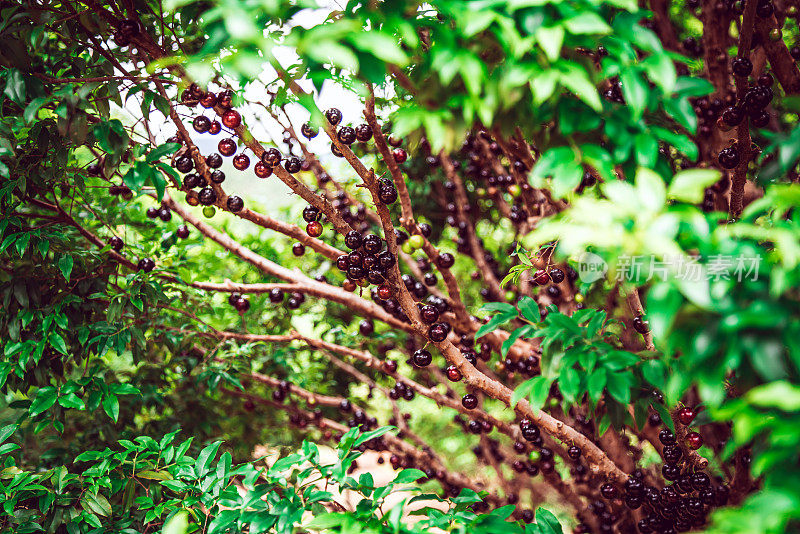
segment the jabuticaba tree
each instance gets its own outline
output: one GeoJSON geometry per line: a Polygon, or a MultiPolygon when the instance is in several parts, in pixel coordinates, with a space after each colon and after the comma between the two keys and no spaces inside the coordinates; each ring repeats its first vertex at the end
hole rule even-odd
{"type": "Polygon", "coordinates": [[[242,0],[13,1],[3,2],[0,29],[0,205],[0,387],[0,530],[7,532],[279,532],[662,533],[780,533],[800,530],[800,382],[800,188],[799,182],[800,42],[797,0],[590,1],[478,2],[455,0],[328,3],[242,0]],[[413,520],[403,498],[409,486],[417,495],[413,520]]]}

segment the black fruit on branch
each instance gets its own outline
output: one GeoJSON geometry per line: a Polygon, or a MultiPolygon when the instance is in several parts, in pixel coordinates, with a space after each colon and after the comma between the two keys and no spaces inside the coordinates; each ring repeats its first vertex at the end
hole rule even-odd
{"type": "Polygon", "coordinates": [[[467,394],[462,397],[462,406],[467,409],[470,410],[477,408],[478,404],[478,399],[475,395],[471,394],[467,394]]]}
{"type": "Polygon", "coordinates": [[[732,60],[731,67],[733,72],[736,76],[745,77],[749,76],[752,72],[753,66],[752,62],[748,59],[744,57],[737,57],[732,60]]]}
{"type": "Polygon", "coordinates": [[[202,115],[198,115],[200,116],[195,117],[192,124],[195,131],[199,133],[205,133],[209,131],[211,124],[211,120],[207,117],[202,115]]]}
{"type": "Polygon", "coordinates": [[[432,360],[432,356],[430,352],[424,349],[419,349],[413,353],[412,358],[412,362],[415,366],[420,367],[425,367],[431,364],[432,360]]]}
{"type": "Polygon", "coordinates": [[[348,126],[343,126],[337,133],[337,139],[342,143],[349,146],[353,144],[356,140],[356,134],[353,128],[348,126]]]}
{"type": "Polygon", "coordinates": [[[205,157],[206,165],[212,169],[216,169],[222,166],[223,160],[221,155],[217,153],[213,153],[205,157]]]}
{"type": "Polygon", "coordinates": [[[199,201],[201,205],[208,206],[215,204],[217,200],[217,196],[215,191],[211,187],[202,188],[198,194],[199,201]]]}
{"type": "Polygon", "coordinates": [[[308,139],[315,138],[319,132],[318,128],[315,127],[308,123],[304,123],[301,127],[301,134],[308,139]]]}
{"type": "Polygon", "coordinates": [[[632,325],[636,331],[642,334],[645,334],[649,332],[649,323],[642,315],[638,315],[632,319],[632,325]]]}
{"type": "Polygon", "coordinates": [[[261,157],[261,161],[266,165],[273,168],[279,165],[282,158],[281,154],[279,150],[275,148],[269,148],[264,151],[261,157]]]}
{"type": "Polygon", "coordinates": [[[189,156],[182,156],[177,158],[175,162],[175,168],[180,172],[184,174],[190,172],[194,168],[194,164],[192,160],[189,156]]]}
{"type": "Polygon", "coordinates": [[[284,167],[286,171],[293,174],[301,171],[302,167],[302,163],[299,158],[291,157],[293,158],[288,158],[285,162],[284,167]]]}
{"type": "Polygon", "coordinates": [[[358,141],[365,142],[369,141],[372,137],[373,133],[371,127],[367,124],[361,124],[355,127],[355,136],[358,141]]]}
{"type": "Polygon", "coordinates": [[[331,108],[326,110],[324,114],[329,123],[334,126],[338,125],[342,119],[342,114],[340,110],[336,108],[331,108]]]}
{"type": "Polygon", "coordinates": [[[237,149],[237,145],[235,141],[231,138],[227,138],[219,141],[218,146],[218,152],[224,156],[231,156],[235,153],[237,149]]]}
{"type": "Polygon", "coordinates": [[[215,170],[210,173],[209,177],[211,182],[215,184],[220,184],[224,182],[226,178],[226,176],[223,171],[219,170],[215,170]]]}
{"type": "Polygon", "coordinates": [[[143,258],[139,260],[137,265],[139,270],[146,272],[151,272],[155,267],[155,261],[150,258],[143,258]]]}
{"type": "Polygon", "coordinates": [[[226,205],[228,210],[235,213],[241,211],[244,207],[244,201],[239,197],[234,195],[227,198],[226,205]]]}
{"type": "Polygon", "coordinates": [[[718,158],[719,163],[723,168],[728,169],[732,169],[738,166],[740,160],[740,156],[739,152],[735,146],[731,146],[724,149],[719,153],[718,158]]]}

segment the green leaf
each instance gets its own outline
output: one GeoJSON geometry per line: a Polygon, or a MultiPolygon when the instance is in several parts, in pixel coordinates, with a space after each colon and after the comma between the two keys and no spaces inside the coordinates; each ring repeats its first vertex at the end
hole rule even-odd
{"type": "Polygon", "coordinates": [[[690,133],[695,135],[698,123],[697,116],[688,98],[684,97],[683,98],[669,99],[664,100],[663,104],[665,111],[690,133]]]}
{"type": "Polygon", "coordinates": [[[596,34],[603,35],[611,33],[612,29],[597,13],[589,11],[583,11],[577,15],[564,21],[563,23],[567,30],[573,35],[586,34],[596,34]]]}
{"type": "Polygon", "coordinates": [[[632,377],[628,372],[616,373],[608,372],[607,375],[607,388],[611,397],[626,406],[630,401],[631,396],[630,391],[632,383],[632,377]]]}
{"type": "Polygon", "coordinates": [[[678,172],[673,178],[668,188],[667,194],[669,198],[695,204],[702,202],[706,188],[718,181],[720,177],[720,171],[713,169],[707,169],[693,168],[678,172]]]}
{"type": "Polygon", "coordinates": [[[548,27],[541,27],[536,30],[535,36],[538,43],[544,51],[547,58],[551,63],[556,61],[559,57],[565,34],[564,28],[559,25],[548,27]]]}
{"type": "Polygon", "coordinates": [[[328,513],[326,514],[321,514],[313,518],[310,522],[306,524],[306,528],[314,530],[321,530],[332,529],[341,525],[350,519],[349,515],[342,513],[328,513]]]}
{"type": "Polygon", "coordinates": [[[115,423],[118,419],[119,413],[119,403],[116,395],[112,394],[106,394],[103,398],[101,403],[104,411],[115,423]]]}
{"type": "Polygon", "coordinates": [[[516,406],[519,401],[527,396],[531,392],[535,385],[534,377],[523,382],[516,387],[513,392],[510,401],[510,405],[512,408],[516,406]]]}
{"type": "Polygon", "coordinates": [[[475,334],[475,338],[476,340],[485,335],[495,330],[500,326],[508,322],[517,316],[517,310],[512,306],[513,311],[502,312],[494,316],[486,323],[481,326],[475,334]]]}
{"type": "Polygon", "coordinates": [[[538,508],[536,512],[536,524],[539,528],[541,534],[562,534],[562,527],[554,514],[543,508],[538,508]]]}
{"type": "Polygon", "coordinates": [[[675,93],[681,96],[688,97],[697,97],[707,95],[714,91],[714,86],[710,81],[702,77],[696,76],[679,76],[675,86],[675,93]]]}
{"type": "Polygon", "coordinates": [[[6,77],[6,86],[4,90],[4,94],[15,103],[22,105],[26,97],[26,85],[22,73],[17,69],[10,69],[6,77]]]}
{"type": "Polygon", "coordinates": [[[370,440],[381,436],[394,429],[394,426],[386,426],[364,433],[356,439],[353,445],[354,448],[357,447],[370,440]]]}
{"type": "Polygon", "coordinates": [[[58,404],[65,408],[79,409],[81,410],[85,409],[84,402],[74,393],[69,393],[69,394],[60,396],[58,399],[58,404]]]}
{"type": "Polygon", "coordinates": [[[534,103],[537,107],[548,100],[552,95],[559,80],[560,74],[556,69],[549,69],[534,76],[530,81],[531,90],[534,96],[534,103]]]}
{"type": "Polygon", "coordinates": [[[517,305],[523,317],[527,320],[533,323],[538,323],[542,320],[538,303],[532,298],[528,296],[524,296],[518,300],[517,305]]]}
{"type": "Polygon", "coordinates": [[[146,159],[147,163],[152,163],[158,160],[163,156],[175,153],[179,149],[181,145],[178,143],[166,143],[152,150],[147,154],[146,159]]]}
{"type": "Polygon", "coordinates": [[[0,456],[16,450],[21,449],[21,446],[17,444],[13,443],[7,443],[0,446],[0,456]]]}
{"type": "Polygon", "coordinates": [[[597,89],[590,79],[586,71],[579,67],[573,65],[569,65],[564,68],[560,76],[560,83],[574,93],[585,103],[598,113],[602,111],[602,104],[597,89]]]}
{"type": "Polygon", "coordinates": [[[538,410],[542,409],[548,397],[553,379],[543,376],[537,376],[532,379],[533,385],[529,397],[530,402],[533,409],[538,410]]]}
{"type": "Polygon", "coordinates": [[[162,530],[162,534],[186,534],[188,531],[188,513],[184,510],[179,510],[165,522],[162,530]]]}
{"type": "Polygon", "coordinates": [[[648,77],[660,87],[665,94],[670,94],[674,91],[677,81],[677,75],[675,66],[668,54],[654,54],[641,63],[647,71],[648,77]]]}
{"type": "Polygon", "coordinates": [[[558,385],[561,392],[568,401],[574,402],[578,399],[578,395],[580,392],[580,375],[577,370],[571,367],[566,367],[561,370],[558,385]]]}
{"type": "Polygon", "coordinates": [[[57,399],[57,389],[52,386],[48,386],[39,389],[29,409],[29,413],[31,417],[35,417],[48,409],[54,405],[57,399]]]}
{"type": "Polygon", "coordinates": [[[507,303],[495,302],[490,302],[485,304],[479,308],[479,311],[483,311],[500,312],[505,314],[512,313],[515,315],[517,314],[515,307],[511,304],[507,303]]]}
{"type": "Polygon", "coordinates": [[[82,506],[93,513],[100,516],[107,517],[111,515],[111,505],[104,495],[100,494],[94,495],[89,492],[86,492],[81,499],[82,506]]]}
{"type": "Polygon", "coordinates": [[[48,340],[50,345],[60,353],[67,356],[67,347],[65,342],[62,336],[57,332],[53,330],[49,333],[48,340]]]}
{"type": "Polygon", "coordinates": [[[658,143],[654,136],[642,131],[636,135],[634,139],[635,153],[636,160],[638,165],[645,168],[650,169],[655,167],[658,156],[658,143]]]}
{"type": "Polygon", "coordinates": [[[398,484],[406,484],[417,481],[425,476],[424,472],[418,469],[404,469],[400,471],[393,481],[393,483],[398,484]]]}
{"type": "Polygon", "coordinates": [[[167,471],[144,470],[136,473],[137,477],[146,479],[151,480],[157,480],[164,481],[173,479],[172,475],[167,471]]]}
{"type": "Polygon", "coordinates": [[[513,345],[520,337],[532,335],[537,330],[531,325],[525,325],[521,327],[514,330],[505,341],[504,340],[501,346],[501,356],[505,358],[510,349],[513,345]]]}
{"type": "Polygon", "coordinates": [[[800,408],[800,387],[783,380],[762,385],[752,389],[745,394],[745,400],[756,406],[765,407],[775,407],[787,412],[797,412],[800,408]]]}
{"type": "Polygon", "coordinates": [[[23,118],[26,123],[33,122],[37,117],[38,112],[41,107],[49,100],[45,97],[36,97],[27,105],[23,114],[23,118]]]}
{"type": "Polygon", "coordinates": [[[648,92],[648,87],[646,82],[637,69],[627,68],[620,73],[620,83],[625,101],[628,106],[631,110],[632,119],[637,122],[642,116],[646,107],[648,92]]]}
{"type": "Polygon", "coordinates": [[[396,38],[377,29],[366,32],[355,32],[349,35],[349,40],[358,48],[373,55],[382,61],[402,67],[408,64],[408,57],[399,44],[396,38]]]}
{"type": "Polygon", "coordinates": [[[10,424],[0,428],[0,443],[4,443],[17,429],[20,426],[17,424],[10,424]]]}
{"type": "MultiPolygon", "coordinates": [[[[222,443],[222,441],[216,441],[207,446],[199,453],[195,468],[197,473],[205,473],[210,463],[216,455],[218,450],[222,443]]],[[[281,460],[291,457],[300,455],[291,455],[281,460]]],[[[276,462],[271,469],[274,469],[278,462],[276,462]]]]}
{"type": "Polygon", "coordinates": [[[69,281],[74,261],[71,255],[62,255],[58,262],[58,266],[62,274],[67,281],[69,281]]]}
{"type": "Polygon", "coordinates": [[[593,403],[597,403],[601,397],[607,381],[606,372],[605,368],[602,367],[595,370],[589,377],[587,384],[587,391],[593,403]]]}

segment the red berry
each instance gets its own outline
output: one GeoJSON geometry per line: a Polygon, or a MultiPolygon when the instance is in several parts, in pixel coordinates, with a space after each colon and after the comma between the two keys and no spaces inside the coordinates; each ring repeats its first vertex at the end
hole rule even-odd
{"type": "Polygon", "coordinates": [[[254,171],[256,175],[260,178],[265,178],[269,177],[272,173],[272,168],[266,165],[262,161],[258,161],[254,167],[254,171]]]}
{"type": "Polygon", "coordinates": [[[699,449],[703,444],[703,438],[698,432],[692,432],[686,435],[686,443],[689,448],[693,450],[699,449]]]}
{"type": "Polygon", "coordinates": [[[241,115],[237,111],[233,110],[229,110],[224,112],[222,116],[222,124],[228,128],[233,129],[237,127],[241,124],[241,115]]]}
{"type": "Polygon", "coordinates": [[[382,285],[378,287],[378,296],[382,299],[386,300],[392,297],[393,293],[390,287],[385,285],[382,285]]]}
{"type": "Polygon", "coordinates": [[[231,138],[227,138],[221,140],[218,144],[218,152],[224,156],[231,156],[235,153],[237,149],[237,145],[235,141],[231,138]]]}
{"type": "Polygon", "coordinates": [[[543,286],[550,282],[550,278],[546,270],[542,269],[535,271],[532,281],[538,285],[543,286]]]}
{"type": "Polygon", "coordinates": [[[245,170],[249,167],[250,163],[249,157],[245,154],[239,154],[233,158],[233,165],[236,169],[241,171],[245,170]]]}
{"type": "Polygon", "coordinates": [[[392,154],[395,160],[398,164],[400,164],[404,163],[407,159],[407,154],[405,150],[401,148],[397,148],[392,151],[392,154]]]}
{"type": "Polygon", "coordinates": [[[677,418],[680,423],[684,425],[690,425],[696,416],[696,414],[694,410],[688,407],[682,407],[677,413],[677,418]]]}
{"type": "Polygon", "coordinates": [[[311,237],[315,238],[320,236],[323,232],[323,228],[322,224],[317,221],[314,221],[307,224],[306,230],[307,234],[311,237]]]}
{"type": "Polygon", "coordinates": [[[447,376],[450,381],[457,382],[462,379],[462,375],[456,366],[452,365],[447,367],[446,372],[447,376]]]}
{"type": "Polygon", "coordinates": [[[200,100],[200,105],[207,109],[212,108],[216,105],[217,101],[216,95],[212,92],[207,92],[200,100]]]}

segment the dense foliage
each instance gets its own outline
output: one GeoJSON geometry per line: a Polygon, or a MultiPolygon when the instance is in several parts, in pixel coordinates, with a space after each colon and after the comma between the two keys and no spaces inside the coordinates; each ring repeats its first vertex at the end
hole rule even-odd
{"type": "Polygon", "coordinates": [[[649,0],[354,2],[332,6],[273,0],[131,0],[124,2],[11,0],[0,5],[0,428],[0,529],[5,532],[449,532],[470,533],[649,532],[781,533],[800,529],[800,293],[800,127],[800,33],[795,0],[649,0]]]}

